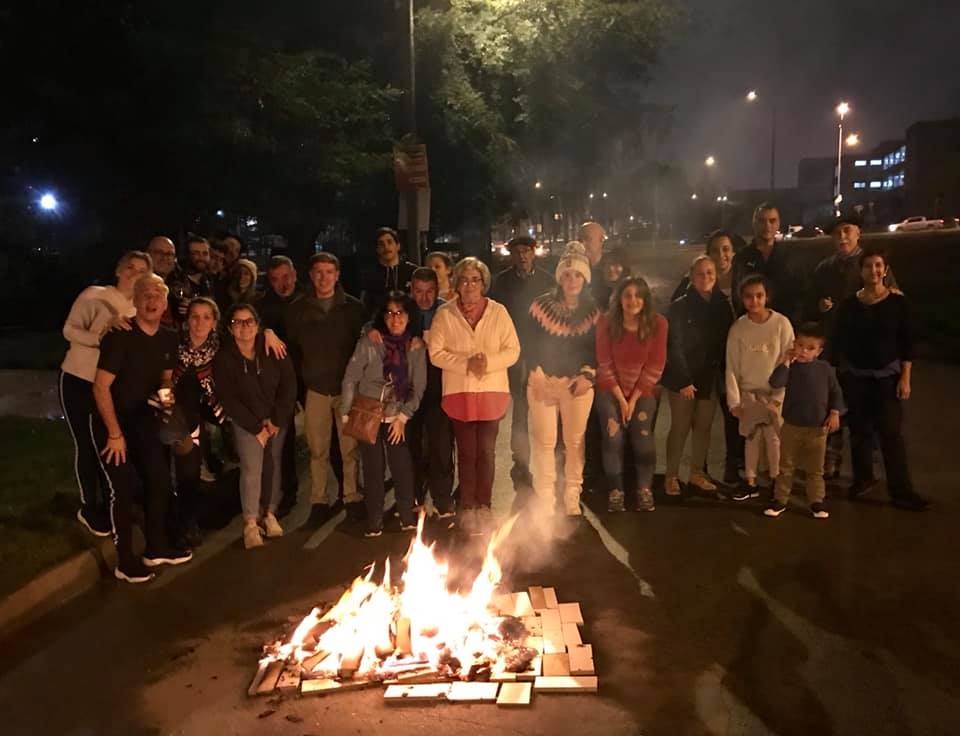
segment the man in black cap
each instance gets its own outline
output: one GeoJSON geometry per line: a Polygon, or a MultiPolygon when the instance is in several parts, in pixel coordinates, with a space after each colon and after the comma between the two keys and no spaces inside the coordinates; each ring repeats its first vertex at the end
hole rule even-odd
{"type": "MultiPolygon", "coordinates": [[[[824,357],[830,360],[832,336],[836,314],[842,302],[855,295],[862,285],[861,271],[859,261],[862,250],[859,243],[861,234],[860,219],[853,213],[839,216],[830,232],[836,253],[821,260],[814,272],[811,292],[806,311],[806,318],[811,321],[819,322],[827,339],[824,357]]],[[[843,447],[843,428],[846,424],[846,414],[841,421],[841,430],[829,435],[823,476],[829,480],[838,477],[843,447]]],[[[899,293],[892,270],[888,268],[886,284],[892,291],[899,293]]]]}
{"type": "MultiPolygon", "coordinates": [[[[556,282],[550,274],[536,267],[535,239],[527,236],[518,236],[506,243],[511,255],[512,265],[496,275],[489,296],[504,305],[515,325],[521,346],[529,343],[526,338],[529,307],[536,297],[556,287],[556,282]]],[[[531,485],[532,481],[529,469],[529,440],[527,430],[527,417],[526,380],[528,372],[521,352],[520,360],[508,369],[508,374],[513,405],[511,436],[511,448],[514,464],[510,474],[515,484],[531,485]]]]}

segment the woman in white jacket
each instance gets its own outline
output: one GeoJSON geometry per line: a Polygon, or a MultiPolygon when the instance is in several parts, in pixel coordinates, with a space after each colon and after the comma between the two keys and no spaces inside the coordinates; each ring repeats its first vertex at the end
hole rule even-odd
{"type": "Polygon", "coordinates": [[[99,358],[101,337],[112,329],[131,330],[131,319],[137,314],[133,301],[134,284],[143,276],[152,272],[152,260],[146,252],[130,251],[121,258],[116,267],[117,286],[89,286],[75,299],[63,328],[63,335],[70,344],[61,366],[59,389],[62,410],[69,427],[75,447],[75,472],[80,492],[81,507],[76,517],[89,531],[98,536],[109,536],[112,530],[108,509],[110,500],[106,497],[106,484],[98,457],[98,450],[92,437],[91,418],[95,410],[92,389],[99,358]]]}
{"type": "Polygon", "coordinates": [[[505,307],[485,295],[491,284],[490,270],[481,260],[467,256],[454,267],[452,281],[458,297],[437,310],[428,339],[431,362],[442,370],[442,408],[452,421],[457,448],[460,490],[461,528],[468,532],[488,530],[492,525],[491,501],[495,462],[495,445],[500,421],[505,414],[510,398],[507,369],[519,359],[520,347],[514,325],[505,307]]]}

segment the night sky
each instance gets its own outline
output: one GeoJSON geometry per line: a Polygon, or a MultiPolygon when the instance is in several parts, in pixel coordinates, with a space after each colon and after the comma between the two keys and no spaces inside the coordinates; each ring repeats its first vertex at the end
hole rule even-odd
{"type": "Polygon", "coordinates": [[[854,108],[846,123],[851,131],[860,132],[864,151],[884,140],[902,138],[906,127],[919,120],[960,116],[960,1],[948,0],[683,0],[689,11],[685,30],[664,56],[651,91],[655,100],[676,105],[676,128],[660,159],[676,154],[694,178],[700,176],[707,153],[717,156],[717,184],[729,188],[765,187],[769,180],[770,110],[771,92],[776,96],[778,113],[777,186],[795,186],[798,160],[803,157],[832,155],[836,145],[836,103],[843,98],[854,108]],[[749,105],[745,93],[755,87],[761,98],[749,105]]]}

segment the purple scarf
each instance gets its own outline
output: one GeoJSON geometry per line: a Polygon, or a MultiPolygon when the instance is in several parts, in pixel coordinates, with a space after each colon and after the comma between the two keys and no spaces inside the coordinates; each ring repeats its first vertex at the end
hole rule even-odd
{"type": "Polygon", "coordinates": [[[383,345],[385,349],[385,354],[383,362],[383,378],[391,384],[394,396],[398,402],[405,402],[409,397],[410,389],[407,359],[407,349],[411,337],[406,333],[399,336],[383,334],[383,345]]]}

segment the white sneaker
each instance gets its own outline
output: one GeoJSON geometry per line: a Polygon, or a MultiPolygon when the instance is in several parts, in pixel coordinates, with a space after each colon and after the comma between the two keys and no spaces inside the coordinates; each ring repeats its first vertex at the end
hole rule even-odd
{"type": "Polygon", "coordinates": [[[274,515],[271,512],[263,516],[263,524],[268,538],[275,538],[283,536],[284,531],[274,515]]]}
{"type": "Polygon", "coordinates": [[[245,549],[250,549],[263,546],[264,543],[261,531],[258,525],[254,524],[245,524],[243,532],[243,540],[245,549]]]}

